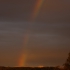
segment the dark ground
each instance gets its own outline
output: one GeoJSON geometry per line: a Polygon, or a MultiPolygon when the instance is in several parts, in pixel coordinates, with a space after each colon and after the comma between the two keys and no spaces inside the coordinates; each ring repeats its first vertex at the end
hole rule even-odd
{"type": "Polygon", "coordinates": [[[31,68],[33,67],[0,67],[0,70],[62,70],[64,69],[60,69],[56,67],[43,67],[41,68],[37,67],[31,68]]]}

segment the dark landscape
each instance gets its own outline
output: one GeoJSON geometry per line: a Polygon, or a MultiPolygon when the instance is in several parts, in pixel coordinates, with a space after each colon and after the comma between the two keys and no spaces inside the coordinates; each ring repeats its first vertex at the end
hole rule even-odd
{"type": "Polygon", "coordinates": [[[0,70],[70,70],[70,69],[67,69],[55,67],[41,67],[43,68],[35,67],[0,67],[0,70]]]}
{"type": "Polygon", "coordinates": [[[0,67],[0,70],[63,70],[65,69],[61,69],[56,67],[41,67],[43,68],[35,67],[36,68],[28,67],[0,67]]]}

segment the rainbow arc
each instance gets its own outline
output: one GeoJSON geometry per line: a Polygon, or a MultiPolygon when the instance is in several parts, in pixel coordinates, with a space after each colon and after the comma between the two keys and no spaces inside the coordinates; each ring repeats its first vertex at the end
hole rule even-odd
{"type": "MultiPolygon", "coordinates": [[[[22,51],[18,61],[18,66],[20,67],[25,66],[26,61],[27,59],[27,54],[28,56],[27,52],[28,53],[26,50],[28,49],[24,49],[28,46],[27,45],[29,38],[30,31],[30,27],[29,26],[27,33],[25,34],[24,43],[23,41],[24,46],[23,44],[24,48],[23,51],[22,51]]],[[[33,12],[31,15],[30,20],[31,24],[29,25],[33,25],[32,24],[35,20],[38,15],[44,1],[45,0],[37,0],[37,1],[34,7],[33,12]]]]}

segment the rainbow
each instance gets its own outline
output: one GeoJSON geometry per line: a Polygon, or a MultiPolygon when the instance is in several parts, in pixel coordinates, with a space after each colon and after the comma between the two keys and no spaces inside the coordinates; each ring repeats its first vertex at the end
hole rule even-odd
{"type": "MultiPolygon", "coordinates": [[[[29,38],[29,34],[30,30],[29,28],[26,34],[25,33],[25,38],[23,44],[24,44],[23,47],[24,45],[24,50],[22,50],[21,54],[18,61],[18,66],[20,67],[25,66],[26,60],[27,60],[27,56],[28,52],[26,50],[27,45],[29,38]]],[[[33,13],[31,15],[30,22],[33,23],[38,15],[41,7],[43,3],[44,0],[37,0],[37,1],[33,10],[33,13]]]]}
{"type": "Polygon", "coordinates": [[[19,57],[21,57],[17,60],[19,60],[18,65],[20,67],[24,66],[25,64],[26,59],[27,57],[28,51],[26,51],[28,39],[29,39],[29,31],[25,34],[24,39],[23,45],[24,43],[23,47],[25,48],[22,48],[21,53],[19,57]]]}
{"type": "Polygon", "coordinates": [[[37,1],[33,10],[32,16],[31,17],[31,21],[34,21],[38,15],[42,5],[44,1],[45,0],[37,0],[37,1]]]}

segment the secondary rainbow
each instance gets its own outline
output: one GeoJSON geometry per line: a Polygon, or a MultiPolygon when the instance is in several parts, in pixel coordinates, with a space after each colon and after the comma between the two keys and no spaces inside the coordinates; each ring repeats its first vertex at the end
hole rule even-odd
{"type": "MultiPolygon", "coordinates": [[[[27,59],[28,51],[25,51],[28,49],[26,49],[29,38],[30,31],[30,27],[29,26],[27,33],[26,32],[25,36],[23,44],[25,44],[23,46],[24,48],[21,52],[21,54],[18,61],[18,66],[20,67],[25,66],[26,61],[27,59]]],[[[36,4],[35,5],[32,13],[30,19],[31,24],[29,25],[33,25],[32,24],[35,20],[38,15],[42,5],[44,1],[45,0],[37,0],[36,4]]]]}

